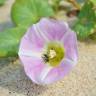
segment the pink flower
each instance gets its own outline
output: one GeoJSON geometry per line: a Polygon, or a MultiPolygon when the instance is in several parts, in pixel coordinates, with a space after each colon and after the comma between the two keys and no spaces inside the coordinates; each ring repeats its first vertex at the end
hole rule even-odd
{"type": "Polygon", "coordinates": [[[68,74],[76,64],[77,62],[77,56],[78,58],[77,49],[77,41],[76,34],[71,30],[66,22],[58,21],[57,21],[53,19],[43,18],[37,24],[33,24],[33,26],[29,28],[25,35],[24,36],[21,41],[19,52],[19,54],[20,60],[21,60],[24,67],[26,73],[29,78],[34,82],[38,84],[49,84],[64,78],[64,76],[68,74]]]}

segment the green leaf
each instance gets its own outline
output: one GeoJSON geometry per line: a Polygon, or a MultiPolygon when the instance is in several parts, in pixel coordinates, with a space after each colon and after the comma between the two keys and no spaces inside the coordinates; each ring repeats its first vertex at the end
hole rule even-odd
{"type": "Polygon", "coordinates": [[[0,0],[0,6],[4,4],[6,0],[0,0]]]}
{"type": "Polygon", "coordinates": [[[96,0],[89,0],[95,5],[96,5],[96,0]]]}
{"type": "Polygon", "coordinates": [[[94,10],[93,9],[93,4],[92,3],[87,1],[82,8],[79,15],[78,14],[78,19],[76,24],[75,25],[73,29],[74,29],[77,34],[79,39],[86,39],[90,34],[94,33],[94,29],[96,24],[96,15],[94,10]]]}
{"type": "Polygon", "coordinates": [[[5,32],[0,32],[0,57],[5,57],[12,56],[16,56],[18,51],[18,46],[21,38],[26,31],[26,27],[16,27],[18,28],[14,28],[7,30],[3,31],[5,32]]]}
{"type": "Polygon", "coordinates": [[[52,0],[52,6],[55,12],[58,12],[60,2],[62,1],[60,0],[52,0]]]}
{"type": "Polygon", "coordinates": [[[48,0],[16,0],[12,7],[12,12],[11,10],[12,15],[12,19],[15,23],[17,25],[23,25],[21,24],[25,25],[23,24],[29,25],[37,22],[40,18],[48,16],[52,16],[53,14],[53,10],[51,8],[48,4],[48,0]]]}

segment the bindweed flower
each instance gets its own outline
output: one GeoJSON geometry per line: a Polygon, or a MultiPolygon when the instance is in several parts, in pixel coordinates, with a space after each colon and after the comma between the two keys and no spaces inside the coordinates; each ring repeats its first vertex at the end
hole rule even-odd
{"type": "Polygon", "coordinates": [[[25,35],[24,36],[21,40],[20,48],[19,50],[19,54],[20,60],[21,60],[24,67],[26,73],[29,78],[34,82],[38,84],[49,84],[57,81],[61,79],[71,71],[74,66],[77,62],[77,42],[76,34],[71,30],[66,22],[58,21],[57,21],[53,19],[43,18],[37,24],[33,24],[33,26],[29,28],[25,35]]]}

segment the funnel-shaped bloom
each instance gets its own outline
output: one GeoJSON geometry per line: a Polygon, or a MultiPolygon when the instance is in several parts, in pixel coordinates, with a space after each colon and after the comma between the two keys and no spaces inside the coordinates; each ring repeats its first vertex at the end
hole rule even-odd
{"type": "Polygon", "coordinates": [[[61,79],[71,71],[74,66],[77,62],[77,40],[76,35],[69,27],[66,22],[57,21],[52,19],[42,18],[37,24],[33,24],[33,26],[28,29],[28,30],[24,36],[21,41],[19,52],[19,54],[20,60],[21,60],[24,67],[26,73],[29,78],[34,82],[38,84],[48,84],[52,83],[61,79]]]}

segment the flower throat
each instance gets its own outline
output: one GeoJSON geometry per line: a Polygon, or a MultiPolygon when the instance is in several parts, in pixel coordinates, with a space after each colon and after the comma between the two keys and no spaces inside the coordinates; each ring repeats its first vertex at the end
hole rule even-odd
{"type": "Polygon", "coordinates": [[[46,52],[44,53],[42,57],[43,57],[44,62],[49,64],[51,66],[55,67],[59,65],[61,61],[64,57],[65,53],[64,47],[59,43],[55,42],[50,42],[52,43],[48,43],[46,48],[46,52]]]}

